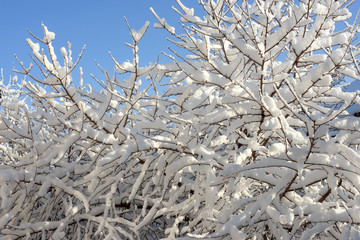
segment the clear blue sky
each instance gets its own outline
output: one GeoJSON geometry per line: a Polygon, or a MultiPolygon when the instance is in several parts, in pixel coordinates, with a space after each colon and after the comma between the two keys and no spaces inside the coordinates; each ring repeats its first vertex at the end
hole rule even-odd
{"type": "MultiPolygon", "coordinates": [[[[3,70],[5,82],[13,75],[11,68],[21,69],[14,56],[15,53],[27,67],[31,60],[29,56],[30,50],[25,39],[31,37],[27,30],[28,29],[38,36],[43,37],[41,23],[43,22],[48,28],[56,34],[54,46],[58,51],[62,46],[67,46],[67,41],[72,42],[73,59],[79,54],[83,45],[86,44],[86,51],[80,64],[84,71],[84,81],[90,79],[89,74],[93,73],[101,78],[101,73],[94,62],[95,58],[105,69],[112,73],[113,65],[108,54],[109,50],[116,58],[120,62],[132,59],[131,49],[123,44],[126,42],[133,43],[123,16],[127,18],[132,28],[140,29],[147,20],[151,23],[149,29],[140,46],[140,60],[143,65],[151,61],[155,62],[161,51],[166,51],[169,44],[166,40],[167,35],[165,30],[156,29],[152,26],[157,21],[148,8],[153,7],[160,17],[164,17],[171,23],[177,24],[179,17],[170,7],[176,5],[175,0],[106,0],[102,1],[88,0],[63,0],[59,1],[39,0],[28,1],[10,0],[1,2],[0,15],[0,66],[3,70]]],[[[197,0],[183,0],[184,5],[191,3],[198,7],[197,0]]]]}
{"type": "MultiPolygon", "coordinates": [[[[176,27],[179,17],[171,8],[172,5],[176,6],[175,0],[106,0],[102,1],[88,0],[63,0],[59,1],[39,0],[27,1],[13,0],[1,1],[0,16],[0,68],[3,68],[5,81],[9,79],[12,74],[11,68],[20,68],[14,57],[15,52],[27,67],[31,60],[29,56],[30,50],[25,40],[29,35],[26,30],[28,29],[38,36],[43,37],[41,22],[45,24],[49,30],[56,33],[54,45],[56,49],[67,45],[67,41],[72,42],[73,58],[77,56],[83,45],[88,45],[80,65],[84,68],[84,77],[86,82],[91,81],[89,74],[92,73],[101,78],[101,74],[94,62],[95,58],[106,70],[112,71],[113,65],[108,54],[109,50],[119,62],[125,61],[132,58],[131,49],[125,46],[124,42],[132,42],[124,19],[125,15],[133,29],[140,29],[146,21],[150,21],[150,27],[140,46],[140,56],[141,64],[146,64],[150,61],[155,61],[161,51],[166,51],[170,44],[165,40],[168,36],[164,30],[154,29],[153,24],[157,21],[148,8],[153,7],[160,17],[165,17],[169,23],[176,27]]],[[[181,0],[185,5],[194,7],[197,14],[198,0],[181,0]]],[[[351,9],[354,16],[359,8],[359,0],[356,0],[351,9]]],[[[163,62],[166,57],[162,57],[163,62]]]]}

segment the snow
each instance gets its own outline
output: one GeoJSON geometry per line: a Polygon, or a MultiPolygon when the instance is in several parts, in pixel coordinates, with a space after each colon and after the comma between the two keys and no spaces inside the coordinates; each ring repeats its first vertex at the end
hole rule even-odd
{"type": "MultiPolygon", "coordinates": [[[[356,81],[353,81],[348,85],[342,88],[346,92],[355,92],[359,90],[360,90],[360,81],[358,80],[354,80],[356,81]]],[[[350,114],[360,113],[360,105],[357,103],[355,103],[345,110],[350,114]]]]}
{"type": "MultiPolygon", "coordinates": [[[[295,26],[296,24],[296,19],[295,15],[286,20],[282,23],[280,28],[275,32],[270,35],[270,36],[266,38],[267,45],[267,49],[271,49],[272,48],[284,39],[295,26]]],[[[302,12],[298,14],[303,16],[303,12],[302,12]]]]}
{"type": "Polygon", "coordinates": [[[260,53],[255,47],[245,42],[241,39],[237,38],[234,34],[229,34],[228,38],[229,40],[233,45],[235,47],[246,56],[258,64],[261,64],[262,60],[260,53]]]}
{"type": "Polygon", "coordinates": [[[184,12],[186,15],[194,16],[194,10],[192,7],[191,9],[186,7],[180,0],[176,0],[177,3],[184,12]]]}
{"type": "Polygon", "coordinates": [[[232,239],[245,240],[247,238],[246,234],[239,230],[238,230],[236,226],[233,226],[230,231],[230,235],[232,239]]]}
{"type": "Polygon", "coordinates": [[[80,75],[80,83],[79,81],[80,86],[83,86],[83,72],[82,67],[79,67],[80,75]]]}
{"type": "Polygon", "coordinates": [[[165,18],[160,18],[156,13],[153,8],[150,8],[150,10],[157,19],[158,21],[158,23],[154,23],[154,27],[157,28],[164,28],[170,32],[171,34],[175,34],[175,28],[171,26],[166,22],[165,18]]]}
{"type": "Polygon", "coordinates": [[[37,72],[30,68],[19,72],[28,76],[20,85],[13,80],[7,85],[1,79],[0,136],[0,239],[15,235],[20,238],[35,238],[34,230],[46,237],[51,233],[54,239],[82,238],[185,239],[260,239],[264,236],[280,239],[349,238],[359,236],[360,164],[359,117],[352,115],[359,110],[359,81],[343,86],[332,86],[334,77],[345,75],[347,81],[358,79],[358,60],[360,53],[357,34],[351,26],[339,32],[334,22],[349,16],[344,4],[310,0],[309,4],[294,2],[255,1],[238,3],[234,1],[199,1],[202,16],[197,16],[198,8],[184,5],[185,1],[177,0],[179,10],[173,7],[182,24],[178,32],[151,9],[158,22],[155,26],[165,29],[175,47],[168,63],[151,63],[144,67],[139,64],[138,45],[150,25],[148,21],[138,30],[131,29],[133,58],[120,62],[112,58],[117,72],[111,77],[105,70],[102,78],[95,77],[102,89],[83,84],[86,77],[81,67],[72,65],[71,44],[58,50],[63,62],[58,62],[53,43],[55,35],[44,26],[44,39],[27,40],[35,60],[45,73],[37,72]]]}
{"type": "Polygon", "coordinates": [[[269,205],[266,209],[266,211],[269,217],[271,217],[274,222],[278,222],[280,217],[280,212],[275,209],[274,207],[270,206],[269,205]]]}
{"type": "Polygon", "coordinates": [[[1,184],[0,193],[1,203],[0,207],[1,209],[5,209],[7,207],[8,203],[8,188],[7,184],[1,184]]]}
{"type": "Polygon", "coordinates": [[[316,3],[313,8],[313,12],[318,15],[324,15],[328,14],[329,10],[329,8],[320,3],[316,3]]]}
{"type": "Polygon", "coordinates": [[[44,82],[43,80],[43,83],[51,85],[60,84],[60,82],[58,78],[54,76],[49,76],[49,78],[48,76],[44,82]]]}
{"type": "Polygon", "coordinates": [[[292,213],[290,213],[286,215],[281,215],[279,218],[279,222],[284,225],[292,225],[294,220],[294,214],[292,213]]]}
{"type": "Polygon", "coordinates": [[[35,43],[29,38],[26,39],[26,40],[28,44],[33,51],[34,55],[37,55],[40,49],[40,45],[39,43],[35,43]]]}
{"type": "Polygon", "coordinates": [[[281,112],[273,98],[269,97],[267,94],[262,97],[262,103],[267,109],[271,114],[272,116],[276,118],[280,116],[281,114],[281,112]]]}
{"type": "Polygon", "coordinates": [[[60,50],[64,58],[67,57],[67,52],[65,47],[61,47],[60,50]]]}
{"type": "Polygon", "coordinates": [[[55,38],[55,33],[53,32],[48,31],[48,28],[43,24],[44,33],[44,37],[43,41],[47,43],[48,43],[52,42],[55,38]]]}
{"type": "Polygon", "coordinates": [[[269,152],[271,156],[275,156],[279,155],[284,152],[286,151],[286,146],[282,143],[275,143],[271,144],[271,145],[269,149],[269,152]]]}
{"type": "Polygon", "coordinates": [[[47,194],[48,190],[51,186],[51,181],[52,180],[48,179],[43,183],[42,184],[38,192],[38,196],[45,196],[47,194]]]}
{"type": "Polygon", "coordinates": [[[131,29],[131,34],[135,42],[139,42],[142,37],[143,37],[147,30],[149,26],[150,22],[148,21],[147,20],[143,27],[139,30],[138,31],[131,29]]]}

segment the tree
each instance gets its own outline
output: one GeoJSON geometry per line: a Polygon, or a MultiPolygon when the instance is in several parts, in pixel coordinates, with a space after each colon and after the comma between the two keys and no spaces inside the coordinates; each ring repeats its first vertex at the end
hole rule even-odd
{"type": "Polygon", "coordinates": [[[344,92],[340,86],[332,84],[335,78],[343,75],[360,81],[359,62],[358,25],[344,22],[352,16],[347,7],[351,2],[344,0],[260,1],[200,0],[204,17],[195,16],[193,9],[187,7],[177,0],[178,8],[173,8],[181,18],[181,30],[176,30],[152,10],[159,22],[154,26],[166,29],[172,37],[170,41],[181,49],[188,51],[189,55],[171,49],[170,63],[139,67],[138,44],[148,27],[148,22],[138,31],[129,28],[132,39],[133,61],[120,63],[112,57],[116,72],[112,75],[103,69],[104,80],[94,79],[104,88],[99,91],[83,83],[83,74],[79,66],[80,80],[74,81],[83,50],[75,62],[72,58],[71,45],[60,49],[62,60],[58,59],[52,45],[55,35],[44,26],[44,38],[33,36],[37,42],[27,39],[36,65],[40,70],[34,72],[32,63],[28,68],[19,60],[21,68],[17,73],[29,76],[31,80],[6,84],[1,82],[2,102],[0,125],[0,182],[1,188],[0,239],[91,239],[175,239],[360,239],[360,184],[359,119],[347,113],[346,109],[353,103],[360,103],[358,92],[344,92]],[[163,94],[158,91],[159,84],[164,83],[167,87],[163,94]],[[343,22],[347,24],[344,30],[338,30],[337,26],[343,22]]]}

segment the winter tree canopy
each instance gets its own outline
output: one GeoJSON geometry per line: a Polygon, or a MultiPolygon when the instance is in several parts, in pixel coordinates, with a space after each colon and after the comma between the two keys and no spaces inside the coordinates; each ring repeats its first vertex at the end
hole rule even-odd
{"type": "Polygon", "coordinates": [[[351,15],[347,7],[353,2],[345,0],[257,0],[253,1],[219,0],[199,0],[202,10],[196,14],[192,8],[177,0],[173,13],[179,15],[180,25],[173,26],[151,9],[157,21],[156,27],[168,32],[171,49],[167,52],[168,63],[150,63],[144,67],[139,65],[139,42],[150,26],[149,21],[139,30],[129,29],[133,42],[127,44],[133,51],[133,60],[127,61],[113,58],[115,73],[101,68],[103,78],[93,78],[93,82],[102,86],[101,90],[84,83],[80,59],[85,49],[71,50],[71,45],[54,50],[55,35],[43,24],[44,36],[30,35],[27,43],[31,50],[33,63],[24,63],[20,60],[12,82],[1,82],[0,133],[0,239],[265,239],[360,239],[360,119],[347,111],[348,107],[360,103],[359,92],[347,92],[333,82],[344,76],[348,79],[360,80],[358,25],[348,21],[351,15]]]}

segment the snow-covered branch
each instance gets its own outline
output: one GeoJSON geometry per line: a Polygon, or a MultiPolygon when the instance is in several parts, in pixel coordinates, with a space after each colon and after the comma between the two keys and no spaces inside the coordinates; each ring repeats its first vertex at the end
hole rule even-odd
{"type": "Polygon", "coordinates": [[[170,42],[188,52],[171,50],[170,63],[140,66],[138,50],[142,38],[149,27],[149,21],[139,30],[129,29],[133,42],[127,44],[133,52],[133,61],[120,62],[111,55],[115,68],[113,75],[101,68],[103,79],[92,77],[103,88],[99,90],[83,83],[85,77],[79,65],[83,50],[76,61],[72,59],[71,44],[59,51],[62,57],[61,63],[52,44],[56,36],[44,26],[44,38],[27,39],[35,63],[27,67],[19,60],[20,68],[17,73],[29,76],[31,80],[19,82],[16,75],[9,85],[1,81],[0,138],[0,239],[79,239],[88,238],[111,239],[316,239],[355,239],[359,237],[360,155],[360,119],[346,111],[355,104],[360,104],[359,91],[345,92],[341,85],[334,84],[342,75],[347,79],[359,80],[359,62],[358,25],[345,22],[351,17],[346,0],[267,1],[199,0],[204,16],[197,16],[194,9],[177,0],[178,6],[173,9],[182,22],[177,30],[151,8],[157,22],[155,27],[164,28],[170,35],[170,42]],[[346,29],[338,30],[339,23],[346,23],[346,29]]]}

